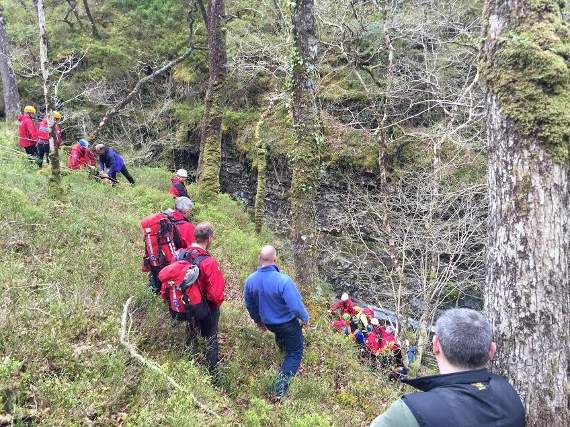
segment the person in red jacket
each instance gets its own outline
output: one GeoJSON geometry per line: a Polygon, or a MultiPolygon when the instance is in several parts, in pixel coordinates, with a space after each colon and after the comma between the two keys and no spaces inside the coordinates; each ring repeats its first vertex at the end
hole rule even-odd
{"type": "Polygon", "coordinates": [[[188,176],[188,172],[184,169],[180,169],[176,172],[176,176],[171,179],[171,184],[169,188],[169,192],[174,198],[181,197],[185,197],[189,198],[189,193],[188,195],[187,189],[184,183],[188,176]]]}
{"type": "Polygon", "coordinates": [[[37,133],[33,119],[33,115],[37,112],[34,107],[29,105],[24,108],[24,114],[19,115],[18,119],[20,123],[18,131],[19,135],[19,146],[25,150],[31,161],[36,154],[36,147],[37,133]]]}
{"type": "Polygon", "coordinates": [[[351,332],[351,317],[349,314],[345,313],[342,316],[342,318],[332,322],[331,327],[338,332],[346,336],[350,334],[351,332]]]}
{"type": "Polygon", "coordinates": [[[175,210],[172,215],[172,219],[174,222],[177,229],[180,240],[180,248],[190,248],[195,240],[194,236],[195,228],[189,218],[192,212],[193,204],[191,200],[187,197],[178,197],[175,201],[175,210]]]}
{"type": "Polygon", "coordinates": [[[192,258],[205,255],[208,257],[201,261],[199,267],[200,273],[197,281],[202,297],[206,299],[209,303],[210,313],[201,319],[194,319],[196,326],[202,337],[207,339],[206,361],[211,372],[215,372],[219,361],[218,336],[218,325],[220,314],[220,307],[224,300],[225,281],[216,259],[209,254],[208,249],[212,244],[214,237],[214,230],[212,225],[207,222],[203,222],[196,225],[194,235],[195,241],[189,250],[192,258]]]}
{"type": "Polygon", "coordinates": [[[335,314],[337,310],[341,309],[341,314],[348,314],[352,316],[356,314],[354,309],[354,305],[351,299],[347,293],[343,293],[340,300],[333,304],[330,309],[332,314],[335,314]]]}
{"type": "Polygon", "coordinates": [[[43,159],[46,158],[46,161],[49,165],[49,154],[50,150],[49,139],[53,135],[54,139],[54,143],[57,148],[59,148],[62,142],[62,136],[60,122],[62,116],[60,112],[54,111],[52,115],[54,120],[52,122],[47,115],[40,124],[37,133],[37,163],[40,168],[43,166],[43,159]]]}
{"type": "Polygon", "coordinates": [[[366,350],[373,356],[378,356],[381,350],[381,343],[379,338],[377,334],[373,331],[372,331],[368,333],[368,334],[365,341],[366,350]]]}
{"type": "Polygon", "coordinates": [[[89,148],[89,142],[84,139],[80,139],[78,143],[73,145],[71,149],[67,164],[68,168],[75,170],[83,168],[87,166],[96,166],[96,156],[89,148]]]}

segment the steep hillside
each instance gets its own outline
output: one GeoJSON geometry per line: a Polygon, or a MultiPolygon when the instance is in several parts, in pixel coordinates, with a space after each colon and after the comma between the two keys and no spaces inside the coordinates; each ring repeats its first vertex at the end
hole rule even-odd
{"type": "MultiPolygon", "coordinates": [[[[169,175],[164,169],[132,168],[139,185],[111,188],[87,177],[85,172],[67,172],[63,179],[67,192],[64,202],[47,198],[47,169],[40,171],[13,148],[13,129],[2,128],[0,148],[0,383],[0,423],[38,424],[135,425],[287,425],[304,426],[327,425],[365,425],[402,390],[358,363],[356,351],[349,341],[328,332],[324,301],[307,300],[313,320],[306,332],[306,353],[300,374],[294,380],[289,398],[275,407],[266,400],[266,391],[281,362],[270,333],[260,333],[246,315],[241,300],[241,285],[245,276],[255,268],[256,253],[262,243],[273,240],[269,234],[256,235],[251,220],[239,204],[222,195],[214,205],[196,204],[195,220],[212,220],[217,232],[214,253],[220,259],[228,283],[227,300],[222,309],[221,329],[222,383],[214,387],[197,354],[191,354],[184,346],[184,328],[171,322],[162,303],[147,290],[147,277],[140,271],[141,239],[138,222],[141,217],[169,206],[171,201],[166,191],[169,175]],[[119,343],[119,326],[124,303],[132,295],[133,301],[130,308],[128,338],[144,356],[160,364],[164,376],[152,371],[135,361],[119,343]],[[193,403],[191,393],[220,418],[208,414],[193,403]],[[164,375],[169,375],[183,388],[179,392],[168,383],[164,375]]],[[[287,254],[286,242],[275,242],[287,254]]]]}

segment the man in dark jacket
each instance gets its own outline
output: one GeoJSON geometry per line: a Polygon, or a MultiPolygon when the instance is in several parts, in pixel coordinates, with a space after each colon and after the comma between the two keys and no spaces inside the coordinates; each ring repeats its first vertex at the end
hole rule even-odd
{"type": "Polygon", "coordinates": [[[95,145],[95,150],[98,156],[100,176],[104,178],[108,177],[115,181],[117,173],[123,174],[130,184],[134,185],[135,181],[130,174],[127,169],[123,159],[120,155],[111,148],[101,144],[95,145]],[[105,174],[105,168],[107,168],[107,172],[105,174]]]}
{"type": "Polygon", "coordinates": [[[518,394],[505,378],[491,373],[485,367],[494,356],[497,347],[492,340],[492,331],[489,323],[478,311],[462,308],[446,310],[438,319],[436,325],[436,334],[433,339],[433,352],[439,367],[440,375],[416,378],[405,382],[424,392],[407,394],[391,405],[387,411],[372,422],[371,427],[465,427],[482,426],[521,427],[525,425],[525,411],[518,394]]]}
{"type": "Polygon", "coordinates": [[[261,330],[268,329],[275,334],[275,339],[278,346],[285,354],[285,358],[273,387],[272,394],[279,399],[288,392],[288,383],[298,370],[302,360],[304,344],[301,324],[308,324],[309,317],[300,294],[292,279],[288,276],[280,272],[276,264],[276,251],[274,246],[263,246],[259,256],[260,267],[246,279],[244,290],[244,299],[245,305],[251,317],[261,330]]]}

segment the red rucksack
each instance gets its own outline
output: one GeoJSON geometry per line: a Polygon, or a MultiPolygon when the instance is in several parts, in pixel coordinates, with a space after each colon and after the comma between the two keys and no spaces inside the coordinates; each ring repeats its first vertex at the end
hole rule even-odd
{"type": "Polygon", "coordinates": [[[161,294],[162,298],[168,302],[171,311],[179,314],[186,313],[197,319],[203,319],[210,311],[209,305],[205,297],[203,297],[197,281],[200,273],[199,264],[210,255],[197,255],[193,250],[183,252],[182,260],[178,260],[165,267],[160,271],[159,276],[160,282],[163,284],[161,294]]]}
{"type": "Polygon", "coordinates": [[[170,263],[174,258],[174,253],[182,245],[179,237],[175,222],[172,216],[172,210],[166,210],[166,211],[146,217],[140,223],[142,229],[144,234],[145,250],[145,254],[143,260],[142,271],[148,272],[154,267],[163,267],[170,263]]]}

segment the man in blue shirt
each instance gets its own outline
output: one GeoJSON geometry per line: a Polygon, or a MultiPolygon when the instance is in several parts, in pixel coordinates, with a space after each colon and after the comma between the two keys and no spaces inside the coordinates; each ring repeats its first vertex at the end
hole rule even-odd
{"type": "Polygon", "coordinates": [[[289,381],[296,373],[300,366],[303,354],[303,343],[302,324],[307,324],[310,318],[304,306],[302,298],[293,280],[288,276],[280,272],[276,264],[276,251],[274,247],[267,245],[262,248],[259,257],[260,267],[246,279],[244,290],[244,299],[245,305],[251,317],[261,330],[269,330],[275,334],[275,339],[278,346],[286,355],[273,388],[272,392],[275,397],[280,398],[287,394],[289,381]]]}
{"type": "Polygon", "coordinates": [[[111,148],[107,147],[103,144],[96,144],[95,150],[99,158],[98,159],[100,175],[99,176],[103,178],[111,178],[113,182],[116,182],[116,175],[120,172],[128,181],[132,186],[136,183],[130,174],[126,166],[122,157],[115,151],[111,148]],[[108,168],[107,173],[103,172],[108,168]]]}

